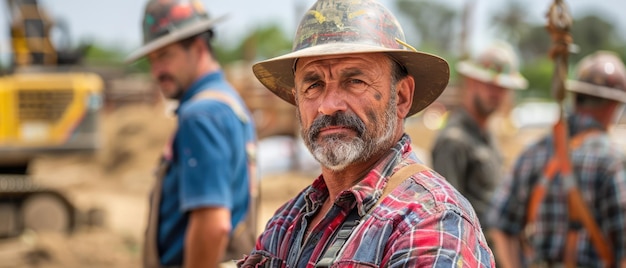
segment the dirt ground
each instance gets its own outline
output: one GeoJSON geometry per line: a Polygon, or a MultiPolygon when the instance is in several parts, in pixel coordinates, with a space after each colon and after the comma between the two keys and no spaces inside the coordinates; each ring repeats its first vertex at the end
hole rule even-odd
{"type": "MultiPolygon", "coordinates": [[[[148,196],[153,180],[153,172],[157,158],[175,124],[174,119],[166,115],[162,106],[125,106],[108,113],[101,119],[104,129],[101,148],[96,154],[74,154],[42,156],[33,163],[29,171],[40,184],[58,189],[66,194],[82,212],[95,207],[104,212],[104,221],[102,226],[82,226],[70,234],[25,232],[21,237],[0,240],[0,268],[35,267],[49,268],[100,267],[140,267],[141,250],[148,209],[148,196]]],[[[259,231],[278,206],[309,184],[314,175],[294,171],[285,173],[273,174],[261,180],[261,203],[259,225],[259,231]]]]}

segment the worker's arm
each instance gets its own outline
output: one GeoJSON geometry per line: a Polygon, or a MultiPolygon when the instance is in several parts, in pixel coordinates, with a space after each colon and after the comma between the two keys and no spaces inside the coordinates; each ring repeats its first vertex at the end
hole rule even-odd
{"type": "Polygon", "coordinates": [[[496,229],[491,229],[489,233],[493,242],[494,252],[498,261],[498,266],[501,268],[516,268],[521,267],[519,241],[517,237],[509,235],[501,231],[496,229]]]}
{"type": "Polygon", "coordinates": [[[231,218],[229,209],[220,207],[214,208],[202,208],[194,210],[190,213],[190,218],[185,239],[184,264],[184,268],[209,267],[217,267],[225,253],[229,238],[229,234],[231,230],[231,218]]]}

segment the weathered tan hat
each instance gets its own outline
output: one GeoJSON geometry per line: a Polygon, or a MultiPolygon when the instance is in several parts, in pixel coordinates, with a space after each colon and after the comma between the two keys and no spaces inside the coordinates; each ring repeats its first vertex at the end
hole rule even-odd
{"type": "Polygon", "coordinates": [[[403,31],[393,14],[375,0],[352,1],[338,0],[318,0],[306,13],[300,23],[294,40],[292,52],[288,54],[257,63],[253,67],[254,74],[268,89],[284,100],[295,105],[295,101],[292,91],[294,84],[294,63],[299,58],[329,55],[338,55],[360,53],[386,53],[407,69],[409,75],[413,76],[415,80],[415,90],[412,106],[407,116],[413,115],[423,109],[438,98],[448,84],[449,76],[449,66],[445,60],[437,56],[418,51],[406,44],[403,31]]]}
{"type": "Polygon", "coordinates": [[[568,90],[598,97],[626,103],[626,69],[624,64],[614,52],[606,51],[599,51],[587,56],[581,60],[577,67],[576,76],[575,80],[568,80],[566,86],[568,90]]]}
{"type": "Polygon", "coordinates": [[[524,78],[518,70],[518,58],[513,49],[508,43],[501,41],[494,41],[478,55],[475,59],[462,61],[456,65],[457,72],[461,74],[483,82],[490,83],[506,88],[513,89],[527,89],[528,81],[524,78]]]}
{"type": "Polygon", "coordinates": [[[218,22],[225,18],[225,15],[214,19],[210,18],[199,0],[151,0],[146,4],[144,16],[142,21],[143,31],[143,46],[131,53],[125,60],[128,63],[135,61],[158,49],[173,43],[206,31],[210,29],[218,22]]]}

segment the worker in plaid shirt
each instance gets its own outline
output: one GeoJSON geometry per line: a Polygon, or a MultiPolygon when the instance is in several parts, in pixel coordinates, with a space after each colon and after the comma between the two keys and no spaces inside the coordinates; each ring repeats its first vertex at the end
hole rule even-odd
{"type": "MultiPolygon", "coordinates": [[[[577,231],[578,238],[573,246],[576,254],[572,254],[578,267],[626,267],[626,160],[622,151],[612,143],[606,131],[620,113],[626,100],[626,69],[620,59],[612,52],[600,51],[584,58],[578,65],[576,80],[569,80],[567,88],[574,92],[574,112],[568,119],[570,141],[578,141],[570,145],[570,156],[575,180],[587,206],[591,208],[591,214],[604,237],[604,242],[612,251],[614,258],[613,265],[608,265],[600,256],[591,241],[588,230],[582,226],[577,231]]],[[[573,225],[568,218],[567,191],[562,176],[554,176],[546,189],[546,194],[536,211],[537,219],[533,222],[527,222],[529,198],[543,173],[547,162],[554,154],[554,138],[550,135],[525,150],[518,159],[511,174],[498,188],[489,217],[490,226],[494,228],[493,234],[495,251],[499,256],[499,267],[523,267],[523,263],[536,267],[563,267],[568,232],[573,225]],[[520,236],[523,240],[525,247],[520,247],[520,236]],[[520,251],[527,252],[520,259],[520,251]]]]}
{"type": "Polygon", "coordinates": [[[253,70],[257,78],[276,95],[296,106],[305,144],[322,167],[322,174],[308,187],[277,210],[258,239],[254,250],[237,263],[241,267],[494,267],[493,255],[487,245],[475,212],[467,200],[440,175],[422,165],[412,148],[409,136],[404,133],[403,120],[426,107],[442,93],[449,79],[449,67],[446,61],[436,56],[417,51],[405,43],[403,32],[394,16],[375,0],[354,1],[318,0],[303,17],[297,31],[292,53],[255,64],[253,70]]]}

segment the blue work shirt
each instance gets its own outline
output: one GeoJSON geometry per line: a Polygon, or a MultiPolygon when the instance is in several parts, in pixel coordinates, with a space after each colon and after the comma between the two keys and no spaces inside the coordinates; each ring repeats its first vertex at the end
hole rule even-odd
{"type": "Polygon", "coordinates": [[[256,137],[252,121],[243,122],[226,103],[213,99],[192,98],[203,90],[219,91],[228,95],[245,107],[239,95],[225,79],[221,71],[208,74],[196,81],[184,94],[177,109],[178,127],[172,145],[172,157],[169,169],[163,181],[162,195],[159,212],[158,247],[161,263],[165,265],[179,265],[183,263],[185,237],[189,220],[189,213],[195,209],[207,207],[221,207],[229,209],[231,213],[231,225],[233,229],[244,217],[248,211],[249,201],[249,170],[246,149],[247,144],[254,144],[256,137]]]}

